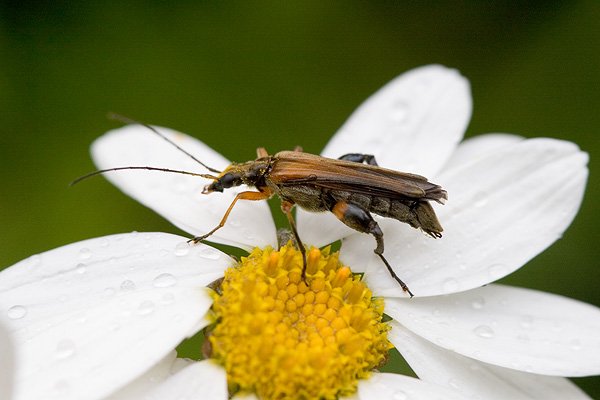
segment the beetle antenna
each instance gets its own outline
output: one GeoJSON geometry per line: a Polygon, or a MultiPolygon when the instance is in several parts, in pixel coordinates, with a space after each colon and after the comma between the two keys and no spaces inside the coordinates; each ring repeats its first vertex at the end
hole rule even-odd
{"type": "Polygon", "coordinates": [[[152,126],[130,118],[121,115],[116,113],[111,112],[107,114],[108,118],[114,120],[129,124],[138,124],[143,126],[147,128],[164,140],[176,148],[207,169],[211,172],[218,173],[222,172],[208,166],[202,162],[193,155],[187,151],[182,148],[166,136],[160,132],[152,126]]]}
{"type": "Polygon", "coordinates": [[[118,167],[106,169],[99,170],[89,173],[78,178],[71,182],[69,186],[72,186],[88,178],[108,172],[123,170],[146,170],[168,172],[188,175],[201,177],[214,180],[217,180],[218,178],[212,175],[208,174],[202,174],[179,170],[175,170],[166,168],[162,168],[143,166],[128,166],[126,167],[118,167]]]}

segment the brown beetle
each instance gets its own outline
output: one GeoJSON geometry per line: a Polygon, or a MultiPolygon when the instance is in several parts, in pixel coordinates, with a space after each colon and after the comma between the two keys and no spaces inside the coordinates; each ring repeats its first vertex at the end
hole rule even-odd
{"type": "MultiPolygon", "coordinates": [[[[207,166],[151,126],[142,124],[171,144],[217,175],[201,174],[155,167],[119,167],[97,171],[77,179],[74,183],[96,174],[123,169],[137,169],[156,170],[204,177],[214,181],[204,187],[203,193],[222,192],[226,189],[242,185],[254,187],[259,191],[245,191],[237,194],[217,226],[208,233],[190,240],[195,243],[205,240],[224,226],[231,211],[238,200],[266,200],[276,195],[280,197],[282,211],[286,214],[293,234],[304,261],[303,278],[306,272],[306,259],[305,250],[297,231],[291,210],[295,204],[310,212],[331,212],[342,222],[354,230],[374,235],[377,244],[374,251],[381,259],[392,276],[412,298],[412,293],[404,282],[399,278],[383,255],[384,249],[383,233],[371,213],[403,222],[422,230],[433,238],[440,238],[443,230],[429,201],[435,201],[443,204],[447,197],[447,192],[438,185],[431,183],[423,176],[382,168],[377,165],[374,156],[356,153],[347,154],[336,160],[302,152],[299,147],[294,151],[282,151],[270,156],[264,148],[257,148],[257,160],[240,163],[233,163],[222,172],[207,166]]],[[[117,117],[122,121],[140,123],[123,117],[117,117]]]]}

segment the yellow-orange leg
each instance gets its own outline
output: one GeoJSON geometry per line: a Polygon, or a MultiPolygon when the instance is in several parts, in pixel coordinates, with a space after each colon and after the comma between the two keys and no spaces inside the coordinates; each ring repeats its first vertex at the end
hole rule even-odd
{"type": "Polygon", "coordinates": [[[307,265],[305,248],[304,247],[297,231],[294,218],[291,211],[295,203],[283,200],[281,203],[281,207],[282,211],[286,214],[288,221],[298,248],[301,253],[303,261],[302,278],[305,282],[306,275],[306,271],[307,265]]]}
{"type": "Polygon", "coordinates": [[[238,200],[250,200],[254,201],[259,200],[264,200],[268,199],[272,196],[272,192],[266,188],[261,191],[257,192],[249,191],[238,193],[228,208],[226,212],[220,222],[216,227],[206,234],[201,236],[195,237],[187,242],[197,243],[204,240],[216,232],[216,231],[224,226],[228,217],[234,206],[238,200]]]}

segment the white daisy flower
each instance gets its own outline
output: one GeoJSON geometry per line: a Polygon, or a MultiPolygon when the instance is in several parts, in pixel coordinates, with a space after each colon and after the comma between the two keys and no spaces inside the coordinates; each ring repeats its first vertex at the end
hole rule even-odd
{"type": "MultiPolygon", "coordinates": [[[[343,238],[340,260],[364,275],[368,288],[335,263],[336,256],[313,248],[308,257],[313,279],[332,292],[317,290],[308,312],[321,308],[314,318],[329,321],[323,327],[316,323],[320,336],[291,355],[276,353],[287,344],[296,344],[298,333],[282,322],[308,303],[298,272],[298,253],[290,246],[274,251],[267,246],[276,246],[275,228],[266,202],[238,202],[223,228],[209,239],[253,251],[246,261],[267,274],[290,262],[290,270],[276,276],[274,289],[257,284],[249,288],[236,278],[230,257],[203,244],[188,246],[183,237],[159,233],[124,234],[89,240],[33,256],[0,273],[0,307],[15,344],[15,399],[177,398],[182,396],[227,399],[227,382],[248,390],[247,379],[258,371],[278,371],[267,379],[277,384],[253,383],[263,397],[296,393],[297,386],[284,386],[299,374],[295,358],[309,357],[318,385],[329,388],[328,362],[341,354],[331,354],[331,341],[340,340],[344,347],[379,363],[386,329],[381,327],[381,298],[385,298],[385,313],[393,318],[388,338],[414,369],[421,381],[395,374],[359,373],[358,391],[352,395],[352,385],[335,375],[338,393],[359,398],[588,398],[563,376],[586,376],[600,373],[600,312],[596,307],[551,294],[499,285],[485,285],[514,271],[560,237],[579,209],[587,175],[587,155],[571,143],[548,139],[525,139],[512,135],[485,135],[459,144],[472,110],[468,82],[455,71],[437,65],[412,70],[391,82],[362,105],[329,143],[322,155],[334,157],[356,151],[375,155],[381,166],[425,175],[448,190],[450,202],[435,209],[444,228],[444,239],[431,239],[395,220],[377,219],[384,232],[387,259],[417,297],[409,300],[373,253],[374,239],[348,229],[332,216],[298,213],[298,227],[304,243],[320,246],[343,238]],[[209,343],[224,369],[213,361],[190,362],[175,359],[172,350],[180,341],[207,326],[215,314],[242,316],[231,325],[217,324],[209,343]],[[355,340],[337,324],[347,309],[354,327],[367,327],[360,335],[373,341],[355,340]],[[202,287],[225,275],[222,292],[231,289],[232,298],[210,296],[202,287]],[[262,320],[261,308],[271,301],[270,310],[283,311],[276,321],[262,320]],[[236,349],[236,355],[228,352],[240,337],[247,339],[236,349]],[[236,297],[246,299],[226,308],[236,297]],[[279,357],[280,364],[268,364],[273,357],[279,357]]],[[[202,196],[205,179],[146,171],[123,171],[106,176],[121,189],[193,235],[202,235],[217,225],[239,188],[202,196]]],[[[198,164],[141,126],[130,126],[108,133],[93,144],[93,156],[100,169],[128,165],[153,166],[204,173],[198,164]]],[[[197,140],[160,127],[162,133],[210,166],[221,170],[231,163],[197,140]]],[[[316,385],[305,381],[310,396],[316,385]]]]}

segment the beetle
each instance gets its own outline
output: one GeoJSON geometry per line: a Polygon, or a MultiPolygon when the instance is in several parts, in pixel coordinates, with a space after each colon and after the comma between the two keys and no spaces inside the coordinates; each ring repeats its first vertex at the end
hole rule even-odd
{"type": "Polygon", "coordinates": [[[103,169],[78,178],[73,184],[91,176],[105,172],[127,169],[139,169],[154,170],[198,176],[211,179],[211,183],[205,186],[202,193],[222,192],[227,189],[243,185],[254,187],[258,191],[243,191],[236,195],[217,226],[206,234],[192,238],[189,242],[198,243],[208,238],[225,225],[231,211],[239,200],[255,201],[268,199],[276,195],[281,199],[281,208],[288,220],[294,238],[303,258],[302,279],[306,279],[306,254],[295,225],[292,209],[295,205],[310,212],[331,212],[343,223],[356,231],[373,235],[376,241],[374,252],[384,263],[390,274],[412,298],[413,294],[408,287],[397,275],[385,257],[383,232],[371,214],[395,219],[423,231],[433,238],[441,238],[443,229],[430,203],[434,201],[443,204],[448,199],[446,190],[422,176],[383,168],[378,165],[373,155],[357,153],[345,154],[337,160],[303,152],[299,147],[292,151],[282,151],[270,156],[264,147],[258,148],[256,160],[239,163],[233,163],[221,171],[209,167],[179,146],[153,127],[121,116],[115,116],[122,121],[141,124],[218,176],[162,168],[137,166],[103,169]]]}
{"type": "MultiPolygon", "coordinates": [[[[447,197],[447,192],[438,185],[430,182],[423,176],[386,169],[378,166],[373,155],[354,153],[344,155],[337,160],[302,152],[298,149],[294,151],[282,151],[270,156],[264,148],[257,148],[257,160],[231,164],[210,183],[204,187],[203,193],[222,192],[226,189],[242,185],[254,187],[259,191],[246,191],[238,193],[225,213],[220,223],[211,231],[190,241],[196,243],[206,239],[225,224],[229,214],[238,200],[265,200],[277,195],[281,200],[281,208],[287,217],[294,237],[305,261],[304,248],[297,231],[291,210],[294,205],[311,212],[332,212],[340,221],[356,231],[373,235],[376,241],[375,252],[383,262],[391,275],[409,295],[414,296],[407,286],[396,274],[384,255],[383,233],[371,213],[404,222],[415,228],[419,228],[433,238],[441,238],[443,229],[429,201],[435,201],[443,204],[447,197]]],[[[306,264],[304,260],[303,278],[305,278],[306,264]]]]}

